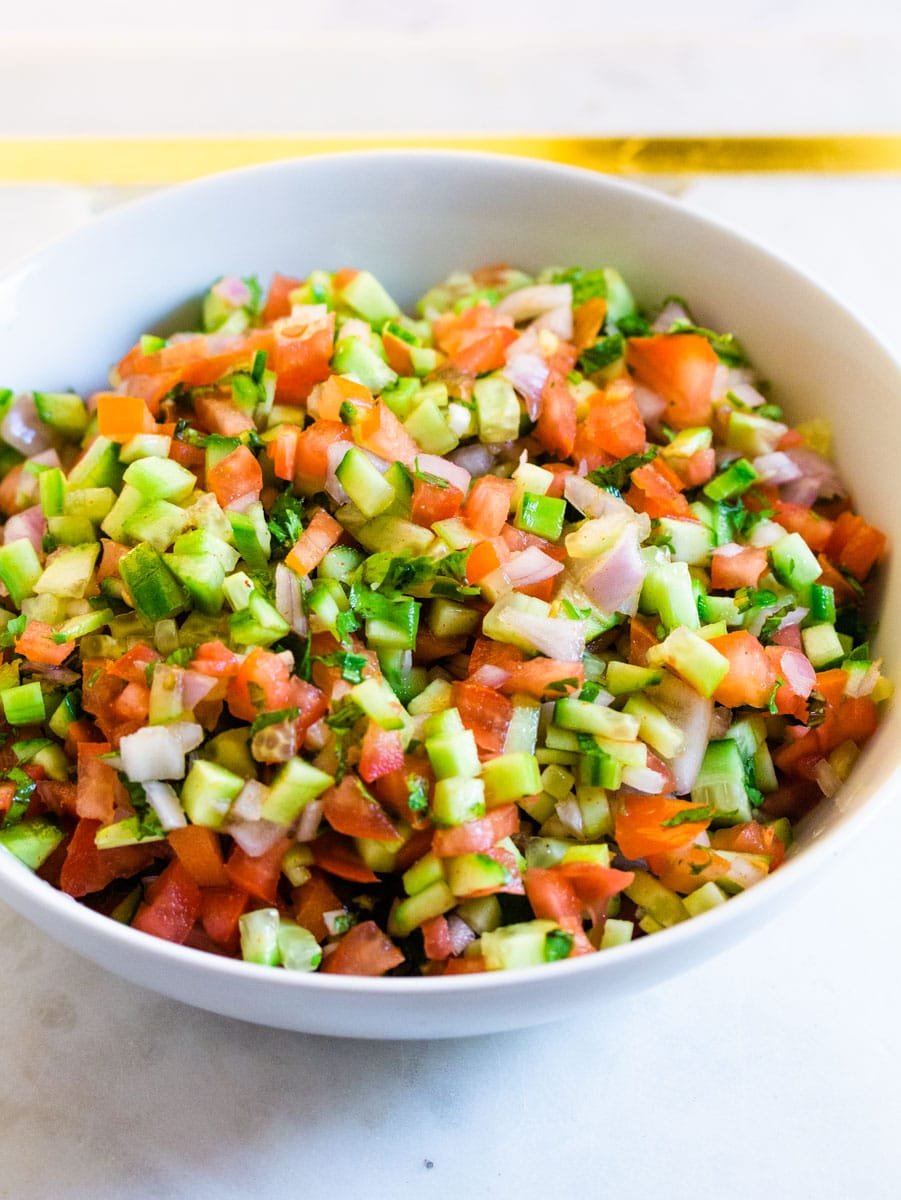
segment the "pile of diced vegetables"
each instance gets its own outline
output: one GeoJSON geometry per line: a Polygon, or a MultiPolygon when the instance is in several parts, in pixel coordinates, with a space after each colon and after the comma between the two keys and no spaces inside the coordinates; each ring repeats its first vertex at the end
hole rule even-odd
{"type": "Polygon", "coordinates": [[[412,318],[365,269],[275,278],[266,294],[254,278],[221,277],[202,300],[201,332],[142,337],[112,371],[108,392],[2,394],[0,684],[0,845],[65,893],[135,929],[204,950],[298,971],[440,975],[528,966],[606,950],[698,915],[759,882],[780,865],[797,819],[842,785],[892,689],[870,652],[861,602],[886,539],[854,511],[830,460],[829,430],[818,420],[791,429],[731,337],[697,326],[679,298],[644,315],[615,269],[548,269],[536,277],[497,266],[453,275],[423,296],[412,318]]]}

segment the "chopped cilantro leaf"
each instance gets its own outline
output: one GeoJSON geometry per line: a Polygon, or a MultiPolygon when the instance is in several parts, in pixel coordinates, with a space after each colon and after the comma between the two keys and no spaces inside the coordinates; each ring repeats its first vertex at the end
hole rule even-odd
{"type": "Polygon", "coordinates": [[[668,331],[670,333],[691,333],[700,335],[707,338],[722,364],[733,367],[740,367],[746,365],[747,359],[740,344],[733,334],[729,333],[721,334],[707,328],[695,325],[683,318],[672,323],[668,331]]]}
{"type": "Polygon", "coordinates": [[[6,828],[19,823],[24,816],[36,787],[35,781],[19,766],[11,768],[4,777],[16,785],[10,805],[2,821],[2,827],[6,828]]]}
{"type": "Polygon", "coordinates": [[[661,822],[661,827],[666,828],[676,827],[689,823],[711,820],[715,814],[715,808],[711,805],[696,805],[682,810],[666,820],[661,822]]]}
{"type": "Polygon", "coordinates": [[[780,679],[777,679],[768,698],[767,706],[771,714],[778,714],[778,709],[776,703],[776,696],[779,689],[784,684],[784,680],[780,679]]]}
{"type": "Polygon", "coordinates": [[[651,449],[643,453],[628,455],[610,466],[598,468],[590,472],[587,477],[589,481],[603,488],[620,492],[624,491],[628,485],[632,472],[642,466],[652,461],[656,455],[656,449],[651,449]]]}
{"type": "Polygon", "coordinates": [[[353,700],[348,700],[332,713],[325,717],[326,724],[333,730],[342,732],[351,728],[362,715],[362,711],[353,700]]]}
{"type": "Polygon", "coordinates": [[[608,290],[606,277],[603,269],[588,270],[577,266],[555,272],[551,281],[556,284],[565,283],[570,283],[572,287],[573,301],[573,307],[579,307],[590,299],[601,298],[606,299],[608,290]]]}
{"type": "Polygon", "coordinates": [[[408,806],[411,811],[416,812],[422,812],[427,810],[428,806],[428,799],[426,787],[424,781],[420,778],[411,774],[407,779],[408,795],[408,806]]]}
{"type": "Polygon", "coordinates": [[[590,618],[592,611],[591,607],[581,608],[576,607],[569,598],[565,597],[562,600],[562,605],[568,618],[575,620],[590,618]]]}
{"type": "Polygon", "coordinates": [[[355,613],[350,610],[339,613],[336,619],[336,634],[338,638],[342,643],[346,642],[351,634],[360,628],[360,623],[355,613]]]}
{"type": "Polygon", "coordinates": [[[299,709],[295,707],[290,707],[285,709],[269,712],[262,714],[255,719],[251,726],[251,733],[255,734],[268,727],[285,722],[293,720],[299,715],[299,709]]]}
{"type": "Polygon", "coordinates": [[[558,691],[562,693],[566,692],[571,688],[578,687],[579,683],[578,679],[573,677],[557,680],[547,684],[545,690],[552,691],[558,691]]]}
{"type": "Polygon", "coordinates": [[[6,649],[12,647],[17,639],[25,630],[28,619],[25,614],[21,614],[11,619],[0,634],[0,648],[6,649]]]}
{"type": "Polygon", "coordinates": [[[267,527],[274,542],[282,548],[289,549],[295,545],[303,530],[302,521],[304,502],[302,498],[293,494],[290,488],[278,495],[271,509],[267,521],[267,527]]]}
{"type": "Polygon", "coordinates": [[[554,929],[546,934],[545,943],[545,960],[549,962],[557,961],[569,957],[574,941],[573,935],[560,929],[554,929]]]}
{"type": "Polygon", "coordinates": [[[593,374],[604,369],[622,358],[625,352],[625,339],[621,333],[617,332],[602,337],[591,347],[583,351],[578,361],[580,369],[587,375],[593,374]]]}
{"type": "Polygon", "coordinates": [[[595,681],[589,680],[583,686],[579,694],[579,699],[588,702],[594,702],[601,691],[600,684],[595,681]]]}
{"type": "Polygon", "coordinates": [[[363,677],[362,672],[369,660],[364,656],[342,651],[336,651],[317,659],[325,665],[340,668],[342,679],[347,682],[354,684],[362,683],[363,677]]]}
{"type": "Polygon", "coordinates": [[[130,782],[124,775],[120,774],[119,778],[127,791],[137,819],[136,837],[139,842],[146,839],[160,837],[164,832],[155,811],[150,805],[143,784],[130,782]]]}

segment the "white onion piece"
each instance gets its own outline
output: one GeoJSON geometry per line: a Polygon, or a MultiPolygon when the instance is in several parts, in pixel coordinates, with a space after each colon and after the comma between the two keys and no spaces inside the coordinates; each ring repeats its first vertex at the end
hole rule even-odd
{"type": "Polygon", "coordinates": [[[156,780],[144,782],[144,790],[148,801],[155,812],[164,831],[168,832],[173,829],[184,827],[187,823],[179,798],[175,791],[170,784],[156,780]]]}
{"type": "Polygon", "coordinates": [[[463,466],[436,455],[420,453],[416,455],[414,462],[417,469],[421,472],[433,475],[444,480],[461,491],[465,496],[468,491],[472,477],[470,472],[463,466]]]}
{"type": "Polygon", "coordinates": [[[732,723],[732,713],[731,709],[719,705],[715,705],[711,722],[709,735],[711,740],[719,740],[724,738],[732,723]]]}
{"type": "Polygon", "coordinates": [[[459,956],[475,938],[476,934],[464,920],[455,914],[450,914],[447,918],[447,923],[451,946],[452,956],[459,956]]]}
{"type": "Polygon", "coordinates": [[[730,558],[739,555],[746,548],[736,543],[727,543],[715,548],[711,553],[715,556],[719,556],[725,558],[730,558]]]}
{"type": "Polygon", "coordinates": [[[537,317],[530,327],[539,332],[546,331],[551,333],[557,338],[563,341],[569,341],[573,335],[573,316],[571,306],[567,304],[550,310],[537,317]]]}
{"type": "Polygon", "coordinates": [[[795,648],[789,648],[781,655],[780,669],[787,685],[794,693],[805,699],[809,696],[816,683],[816,672],[809,660],[801,651],[795,648]]]}
{"type": "Polygon", "coordinates": [[[247,822],[258,821],[261,817],[262,807],[269,793],[269,788],[254,778],[246,781],[231,807],[230,814],[232,818],[247,822]]]}
{"type": "Polygon", "coordinates": [[[781,619],[778,630],[783,630],[792,626],[800,624],[809,614],[809,609],[804,607],[797,607],[792,609],[781,619]]]}
{"type": "Polygon", "coordinates": [[[372,341],[372,330],[369,323],[360,319],[354,318],[350,318],[343,322],[339,331],[336,339],[339,343],[349,337],[355,337],[361,339],[366,345],[370,345],[372,341]]]}
{"type": "Polygon", "coordinates": [[[820,491],[820,485],[816,479],[809,477],[802,477],[782,487],[781,497],[787,502],[805,507],[811,507],[819,497],[820,491]]]}
{"type": "Polygon", "coordinates": [[[300,843],[306,843],[314,840],[318,833],[320,823],[322,818],[323,806],[323,800],[312,800],[302,811],[295,833],[295,840],[300,843]]]}
{"type": "Polygon", "coordinates": [[[620,613],[634,616],[646,572],[646,565],[641,555],[638,528],[634,522],[624,527],[615,544],[587,567],[579,576],[579,584],[592,603],[605,614],[620,613]]]}
{"type": "Polygon", "coordinates": [[[501,569],[507,577],[514,588],[531,586],[561,573],[564,569],[563,564],[547,554],[537,546],[530,546],[524,550],[512,554],[509,560],[502,565],[501,569]]]}
{"type": "Polygon", "coordinates": [[[676,322],[692,323],[690,315],[682,303],[671,298],[665,305],[651,326],[653,333],[667,333],[676,322]]]}
{"type": "Polygon", "coordinates": [[[511,318],[516,325],[556,309],[565,308],[571,312],[572,304],[572,286],[567,283],[562,284],[541,284],[525,287],[512,292],[500,300],[495,311],[511,318]]]}
{"type": "Polygon", "coordinates": [[[53,447],[55,439],[52,430],[41,421],[31,394],[23,394],[18,396],[6,413],[0,426],[0,438],[25,456],[29,457],[53,447]]]}
{"type": "Polygon", "coordinates": [[[503,686],[510,677],[511,673],[503,668],[490,664],[484,664],[471,676],[469,681],[496,690],[503,686]]]}
{"type": "Polygon", "coordinates": [[[182,673],[182,702],[185,709],[191,712],[201,702],[216,685],[217,680],[213,677],[196,671],[187,670],[182,673]]]}
{"type": "Polygon", "coordinates": [[[840,777],[831,765],[826,759],[821,759],[813,768],[813,775],[823,795],[829,798],[834,797],[843,785],[840,777]]]}
{"type": "Polygon", "coordinates": [[[256,492],[249,492],[235,499],[228,504],[225,511],[230,511],[238,513],[245,513],[253,504],[259,500],[259,494],[256,492]]]}
{"type": "Polygon", "coordinates": [[[749,544],[759,547],[770,546],[785,536],[786,530],[776,522],[765,519],[755,523],[749,537],[749,544]]]}
{"type": "Polygon", "coordinates": [[[478,477],[489,473],[496,460],[496,454],[480,443],[474,443],[470,445],[462,446],[448,455],[448,460],[466,470],[471,477],[478,477]]]}
{"type": "Polygon", "coordinates": [[[806,479],[814,480],[817,485],[817,498],[828,499],[847,496],[847,492],[834,464],[808,447],[800,446],[788,449],[785,453],[797,466],[801,475],[806,479]]]}
{"type": "Polygon", "coordinates": [[[549,374],[549,367],[544,358],[537,352],[520,353],[513,357],[508,354],[507,363],[503,370],[502,374],[525,401],[528,414],[531,420],[537,420],[541,410],[542,393],[549,374]]]}
{"type": "Polygon", "coordinates": [[[196,747],[202,740],[203,732],[199,725],[189,725],[185,723],[174,723],[169,725],[147,726],[121,738],[119,749],[122,769],[130,781],[143,783],[155,780],[177,780],[185,777],[185,755],[188,749],[196,747]],[[193,742],[193,746],[185,746],[181,726],[196,730],[199,736],[193,742]]]}
{"type": "Polygon", "coordinates": [[[752,463],[762,482],[780,485],[788,483],[800,478],[802,473],[800,467],[783,451],[774,451],[770,453],[757,456],[752,463]]]}
{"type": "Polygon", "coordinates": [[[327,448],[327,468],[325,490],[332,500],[341,505],[348,503],[349,498],[337,478],[336,471],[348,451],[353,448],[354,443],[346,441],[335,441],[327,448]]]}
{"type": "Polygon", "coordinates": [[[584,653],[587,628],[587,621],[562,618],[543,617],[520,611],[505,611],[500,616],[501,622],[511,631],[526,641],[536,650],[550,658],[571,662],[579,661],[584,653]]]}
{"type": "Polygon", "coordinates": [[[178,741],[185,753],[189,752],[199,747],[203,741],[204,731],[199,724],[192,722],[173,722],[164,726],[178,741]]]}
{"type": "Polygon", "coordinates": [[[727,390],[731,391],[744,405],[753,408],[759,407],[767,403],[766,398],[755,388],[747,382],[741,381],[730,385],[727,390]]]}
{"type": "Polygon", "coordinates": [[[564,479],[564,498],[587,517],[597,519],[614,515],[619,515],[632,520],[643,514],[638,514],[625,502],[579,475],[566,475],[564,479]]]}
{"type": "Polygon", "coordinates": [[[557,803],[555,811],[558,819],[567,831],[577,838],[582,836],[584,826],[582,812],[577,800],[572,795],[557,803]]]}
{"type": "Polygon", "coordinates": [[[284,836],[284,826],[262,819],[255,821],[241,821],[231,822],[224,827],[224,832],[228,833],[246,854],[253,859],[263,855],[284,836]]]}
{"type": "Polygon", "coordinates": [[[661,683],[647,690],[647,695],[681,731],[684,737],[683,747],[679,754],[668,760],[667,764],[674,777],[674,790],[678,796],[689,792],[694,785],[708,744],[713,716],[713,702],[703,697],[688,684],[670,672],[665,672],[661,683]]]}
{"type": "Polygon", "coordinates": [[[303,591],[300,579],[282,562],[276,566],[275,577],[275,605],[279,613],[289,624],[293,632],[302,637],[307,636],[309,629],[309,622],[303,606],[303,591]]]}
{"type": "Polygon", "coordinates": [[[663,774],[650,767],[626,767],[622,774],[622,784],[636,791],[647,794],[659,794],[665,790],[667,779],[663,774]]]}
{"type": "Polygon", "coordinates": [[[871,664],[865,672],[851,671],[848,675],[848,679],[845,689],[845,695],[855,698],[859,698],[870,695],[880,678],[881,659],[871,664]]]}
{"type": "Polygon", "coordinates": [[[657,393],[641,385],[635,385],[633,394],[640,414],[645,424],[651,429],[659,428],[658,424],[666,409],[666,400],[657,393]]]}
{"type": "Polygon", "coordinates": [[[10,517],[5,526],[3,539],[5,544],[24,539],[30,542],[39,557],[43,559],[43,537],[46,530],[46,521],[41,508],[38,504],[10,517]]]}

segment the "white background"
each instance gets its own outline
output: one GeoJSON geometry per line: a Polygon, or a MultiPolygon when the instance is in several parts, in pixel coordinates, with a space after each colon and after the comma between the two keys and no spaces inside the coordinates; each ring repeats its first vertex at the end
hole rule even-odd
{"type": "MultiPolygon", "coordinates": [[[[807,893],[789,899],[775,923],[711,963],[629,1002],[605,1003],[580,1022],[470,1041],[387,1044],[329,1041],[261,1029],[194,1011],[117,981],[57,946],[6,909],[0,909],[0,1196],[12,1200],[284,1200],[295,1197],[635,1197],[828,1200],[895,1200],[901,1193],[899,810],[883,812],[807,893]]],[[[666,4],[388,3],[242,5],[161,1],[152,6],[48,1],[0,9],[0,134],[448,129],[687,133],[901,130],[901,9],[895,3],[777,2],[666,4]]],[[[889,179],[683,178],[656,182],[757,237],[825,282],[901,353],[901,182],[889,179]]],[[[0,188],[0,264],[88,219],[117,196],[91,188],[0,188]]],[[[898,469],[880,461],[876,429],[872,469],[898,469]]]]}

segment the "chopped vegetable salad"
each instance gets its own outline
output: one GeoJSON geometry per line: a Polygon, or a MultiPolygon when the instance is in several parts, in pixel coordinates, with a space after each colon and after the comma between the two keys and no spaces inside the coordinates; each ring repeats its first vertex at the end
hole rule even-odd
{"type": "Polygon", "coordinates": [[[516,270],[501,265],[449,276],[407,315],[365,268],[259,281],[225,276],[209,288],[194,332],[142,337],[111,371],[108,391],[1,396],[0,844],[56,888],[141,933],[289,971],[437,976],[536,965],[612,949],[713,909],[781,867],[795,821],[843,784],[892,690],[870,650],[862,600],[886,541],[853,507],[831,461],[829,428],[817,420],[792,428],[733,337],[697,325],[681,298],[644,313],[615,269],[516,270]]]}

